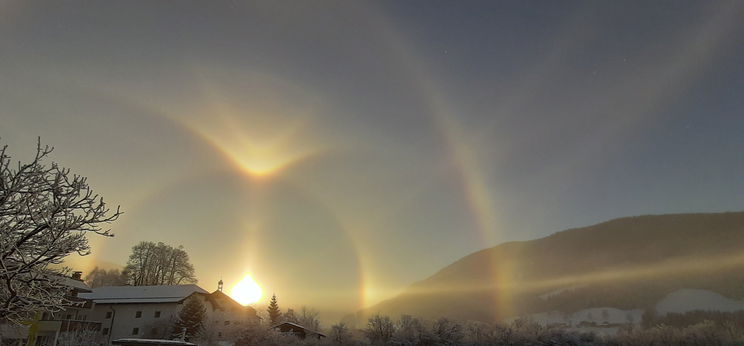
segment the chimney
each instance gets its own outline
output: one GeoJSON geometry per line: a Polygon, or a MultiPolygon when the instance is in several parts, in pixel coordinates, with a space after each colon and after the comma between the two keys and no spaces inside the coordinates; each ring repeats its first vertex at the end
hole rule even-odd
{"type": "Polygon", "coordinates": [[[82,281],[82,272],[80,271],[74,271],[71,276],[71,278],[78,281],[82,281]]]}

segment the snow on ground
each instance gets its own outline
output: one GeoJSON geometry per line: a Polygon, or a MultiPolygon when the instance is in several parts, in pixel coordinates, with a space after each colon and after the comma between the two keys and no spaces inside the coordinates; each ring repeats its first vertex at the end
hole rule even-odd
{"type": "MultiPolygon", "coordinates": [[[[625,310],[609,307],[594,307],[571,313],[566,313],[558,311],[543,312],[511,318],[504,322],[510,323],[519,318],[525,318],[546,326],[561,326],[569,330],[610,335],[615,334],[620,326],[629,324],[638,325],[642,319],[643,312],[641,308],[625,310]]],[[[694,289],[681,289],[670,293],[657,303],[655,307],[658,314],[681,313],[697,310],[722,311],[727,312],[744,310],[744,301],[729,298],[710,290],[694,289]]],[[[560,290],[547,293],[540,297],[556,295],[575,288],[569,287],[560,290]]]]}
{"type": "Polygon", "coordinates": [[[699,289],[680,289],[669,294],[656,304],[656,310],[658,314],[677,313],[683,313],[688,311],[701,310],[729,312],[741,310],[744,310],[744,301],[732,299],[712,291],[699,289]]]}
{"type": "MultiPolygon", "coordinates": [[[[557,311],[544,312],[523,316],[520,318],[526,318],[543,325],[554,325],[577,326],[583,323],[590,324],[610,324],[614,325],[639,324],[643,313],[643,309],[624,310],[608,307],[599,307],[580,310],[574,313],[565,313],[557,311]]],[[[514,318],[507,321],[510,322],[518,318],[514,318]]]]}

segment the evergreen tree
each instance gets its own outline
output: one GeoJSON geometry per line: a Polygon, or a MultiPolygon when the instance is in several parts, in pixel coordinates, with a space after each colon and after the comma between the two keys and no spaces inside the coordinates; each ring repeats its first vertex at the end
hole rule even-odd
{"type": "Polygon", "coordinates": [[[273,294],[269,305],[267,309],[270,319],[272,324],[276,324],[280,322],[280,319],[282,314],[277,302],[277,299],[275,294],[273,294]]]}
{"type": "Polygon", "coordinates": [[[187,341],[192,339],[200,334],[202,330],[206,312],[205,307],[199,299],[193,298],[187,300],[184,306],[178,314],[178,319],[174,325],[172,333],[174,337],[180,337],[183,333],[185,327],[185,340],[187,341]]]}

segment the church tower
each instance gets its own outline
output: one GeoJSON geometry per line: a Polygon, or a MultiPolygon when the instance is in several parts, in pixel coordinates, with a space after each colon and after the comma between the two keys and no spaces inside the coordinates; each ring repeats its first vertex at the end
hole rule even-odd
{"type": "Polygon", "coordinates": [[[223,282],[221,278],[218,282],[218,291],[222,292],[223,290],[223,282]]]}

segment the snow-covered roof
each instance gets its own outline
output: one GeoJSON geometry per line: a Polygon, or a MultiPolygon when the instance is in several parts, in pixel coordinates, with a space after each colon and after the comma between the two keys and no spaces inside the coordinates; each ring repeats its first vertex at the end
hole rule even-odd
{"type": "Polygon", "coordinates": [[[320,335],[324,337],[326,336],[326,335],[322,333],[308,328],[301,325],[300,324],[288,321],[287,321],[276,324],[270,328],[274,329],[277,328],[283,325],[288,325],[300,328],[306,331],[307,332],[320,335]]]}
{"type": "MultiPolygon", "coordinates": [[[[131,344],[154,345],[166,345],[197,346],[197,344],[192,343],[179,340],[148,339],[128,338],[117,339],[112,341],[113,344],[131,344]]],[[[156,286],[150,286],[153,287],[158,287],[156,286]]]]}
{"type": "Polygon", "coordinates": [[[195,293],[209,293],[197,285],[191,284],[186,285],[139,286],[107,286],[94,288],[91,293],[85,293],[79,294],[79,297],[93,300],[98,304],[115,304],[138,303],[159,303],[178,302],[195,293]]]}
{"type": "Polygon", "coordinates": [[[91,292],[91,288],[86,284],[82,281],[73,279],[69,277],[64,276],[59,278],[59,283],[67,287],[76,289],[80,292],[91,292]]]}

